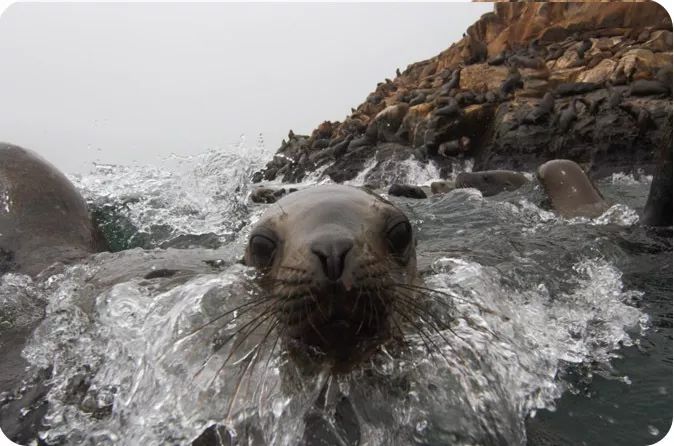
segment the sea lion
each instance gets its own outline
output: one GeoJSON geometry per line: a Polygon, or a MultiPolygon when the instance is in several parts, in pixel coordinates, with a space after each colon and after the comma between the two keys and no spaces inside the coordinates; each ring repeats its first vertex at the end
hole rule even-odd
{"type": "Polygon", "coordinates": [[[567,82],[559,84],[556,88],[555,92],[557,96],[566,96],[584,94],[591,92],[600,88],[601,86],[600,84],[591,82],[567,82]]]}
{"type": "Polygon", "coordinates": [[[497,66],[501,65],[505,63],[507,59],[507,52],[504,50],[496,56],[488,60],[487,64],[491,66],[497,66]]]}
{"type": "Polygon", "coordinates": [[[463,107],[465,107],[474,104],[476,101],[476,96],[473,92],[469,91],[465,91],[460,93],[454,96],[454,97],[459,104],[463,107]]]}
{"type": "Polygon", "coordinates": [[[345,154],[350,144],[354,137],[353,133],[348,135],[341,141],[337,143],[333,146],[333,154],[336,159],[340,157],[345,154]]]}
{"type": "Polygon", "coordinates": [[[578,98],[574,98],[556,117],[561,132],[566,133],[571,127],[573,123],[578,117],[577,107],[577,103],[580,102],[578,98]]]}
{"type": "Polygon", "coordinates": [[[426,94],[422,93],[420,93],[415,96],[409,101],[409,105],[412,106],[418,105],[423,103],[426,102],[426,94]]]}
{"type": "Polygon", "coordinates": [[[432,194],[442,194],[447,193],[454,189],[456,185],[452,182],[444,180],[441,181],[433,182],[431,184],[431,190],[432,194]]]}
{"type": "Polygon", "coordinates": [[[512,65],[509,69],[509,74],[503,82],[500,87],[500,91],[502,96],[506,97],[512,93],[517,89],[523,89],[524,85],[521,74],[518,69],[516,65],[512,65]]]}
{"type": "Polygon", "coordinates": [[[584,39],[576,50],[577,55],[580,60],[584,60],[585,54],[592,46],[593,45],[591,40],[589,39],[584,39]]]}
{"type": "Polygon", "coordinates": [[[547,92],[544,96],[540,103],[523,118],[522,122],[525,124],[535,124],[540,122],[546,118],[550,115],[554,108],[554,97],[551,92],[547,92]]]}
{"type": "Polygon", "coordinates": [[[439,108],[434,111],[434,115],[440,116],[451,117],[459,116],[463,114],[463,111],[456,100],[450,96],[447,100],[447,105],[443,107],[439,108]]]}
{"type": "Polygon", "coordinates": [[[243,262],[260,270],[262,287],[277,303],[275,316],[280,326],[280,332],[290,352],[328,362],[335,371],[348,370],[370,354],[376,347],[391,338],[391,323],[399,293],[397,286],[411,286],[417,279],[414,232],[408,218],[391,203],[368,191],[344,185],[322,185],[296,192],[283,198],[265,212],[251,232],[243,262]]]}
{"type": "Polygon", "coordinates": [[[448,157],[457,156],[464,153],[468,152],[470,149],[470,138],[466,136],[462,136],[462,137],[455,140],[448,141],[440,144],[438,148],[438,154],[444,157],[448,157]]]}
{"type": "Polygon", "coordinates": [[[495,195],[504,191],[509,191],[517,189],[530,181],[522,174],[517,172],[503,170],[494,170],[490,171],[470,172],[463,172],[457,175],[455,184],[457,188],[474,188],[479,190],[483,196],[490,196],[495,195]]]}
{"type": "Polygon", "coordinates": [[[449,81],[444,87],[447,91],[448,92],[452,90],[452,89],[459,88],[461,71],[461,67],[460,67],[455,70],[452,73],[451,77],[449,81]]]}
{"type": "Polygon", "coordinates": [[[519,68],[540,69],[545,67],[545,63],[543,59],[539,57],[530,57],[518,55],[514,55],[509,58],[509,62],[519,68]]]}
{"type": "Polygon", "coordinates": [[[648,197],[641,220],[642,224],[650,226],[672,226],[672,202],[673,190],[672,167],[672,150],[671,133],[670,135],[669,142],[663,145],[660,150],[658,164],[651,185],[648,197]]]}
{"type": "Polygon", "coordinates": [[[392,105],[387,107],[378,113],[372,120],[367,129],[365,134],[372,139],[378,141],[397,142],[398,139],[395,134],[402,122],[409,109],[409,105],[405,103],[399,103],[401,104],[392,105]]]}
{"type": "Polygon", "coordinates": [[[404,197],[418,199],[424,199],[428,197],[421,187],[413,185],[399,184],[394,184],[389,187],[388,192],[389,195],[394,196],[404,197]]]}
{"type": "MultiPolygon", "coordinates": [[[[105,242],[92,222],[85,201],[68,179],[53,166],[33,152],[11,144],[0,143],[0,273],[15,272],[36,276],[53,264],[75,262],[95,252],[107,249],[105,242]]],[[[40,383],[30,388],[18,399],[5,399],[0,407],[0,424],[7,435],[23,444],[29,442],[31,434],[42,428],[41,419],[46,410],[46,405],[39,402],[48,391],[45,385],[40,383]]],[[[26,363],[21,353],[27,339],[38,321],[3,327],[0,342],[0,363],[2,367],[0,383],[0,393],[10,394],[20,388],[25,377],[26,363]]]]}
{"type": "Polygon", "coordinates": [[[57,262],[67,263],[81,259],[92,253],[106,250],[106,244],[98,230],[92,223],[86,203],[70,181],[53,166],[33,152],[7,143],[0,143],[0,273],[13,271],[35,276],[47,267],[57,262]]]}
{"type": "Polygon", "coordinates": [[[558,159],[549,161],[540,166],[537,171],[538,179],[546,193],[552,208],[565,218],[569,218],[581,216],[586,217],[597,217],[607,210],[608,206],[599,191],[578,164],[569,160],[558,159]]]}
{"type": "Polygon", "coordinates": [[[633,82],[630,86],[629,91],[629,95],[634,96],[660,95],[669,94],[671,86],[666,85],[659,80],[640,79],[633,82]]]}

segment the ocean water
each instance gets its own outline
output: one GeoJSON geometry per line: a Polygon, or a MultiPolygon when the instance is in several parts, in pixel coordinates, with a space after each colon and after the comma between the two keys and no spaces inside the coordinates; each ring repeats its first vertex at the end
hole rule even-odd
{"type": "MultiPolygon", "coordinates": [[[[335,377],[323,370],[308,379],[287,358],[271,320],[261,317],[254,271],[239,263],[251,227],[267,206],[249,203],[250,176],[272,156],[263,146],[242,144],[190,157],[171,156],[151,167],[98,165],[88,174],[71,178],[92,206],[117,252],[100,254],[38,282],[14,273],[0,277],[1,331],[37,324],[22,353],[28,364],[26,383],[48,370],[45,424],[38,437],[46,444],[138,445],[189,444],[196,439],[219,438],[220,444],[293,445],[301,441],[311,416],[341,444],[382,445],[461,445],[532,444],[647,445],[665,436],[672,420],[672,228],[650,231],[636,224],[652,178],[615,175],[597,184],[613,207],[596,219],[563,219],[542,207],[542,191],[534,184],[489,198],[470,188],[423,200],[388,197],[408,215],[418,235],[417,260],[431,310],[445,318],[451,329],[437,329],[420,314],[412,314],[404,350],[383,347],[356,371],[335,377]],[[338,420],[345,400],[356,423],[346,432],[338,420]],[[146,273],[173,268],[182,272],[145,280],[146,273]]],[[[409,160],[391,172],[391,180],[420,184],[432,181],[438,170],[409,160]]],[[[328,182],[317,172],[298,187],[328,182]]],[[[350,183],[367,183],[367,171],[350,183]]]]}

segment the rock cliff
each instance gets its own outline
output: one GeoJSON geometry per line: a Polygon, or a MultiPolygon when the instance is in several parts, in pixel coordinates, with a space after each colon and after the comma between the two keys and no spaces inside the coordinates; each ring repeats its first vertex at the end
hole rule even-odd
{"type": "Polygon", "coordinates": [[[355,177],[371,159],[377,163],[370,173],[376,184],[377,172],[394,162],[413,157],[422,162],[434,161],[443,177],[452,175],[452,168],[463,160],[472,159],[474,170],[500,169],[533,170],[538,164],[554,158],[567,158],[581,163],[595,178],[619,171],[654,170],[657,150],[671,138],[672,114],[672,22],[664,8],[653,2],[551,3],[508,2],[494,4],[494,11],[484,15],[466,31],[463,38],[433,58],[410,65],[393,79],[386,79],[342,122],[323,122],[308,136],[295,135],[292,131],[264,170],[255,174],[254,181],[279,179],[294,183],[321,166],[334,181],[344,181],[355,177]]]}

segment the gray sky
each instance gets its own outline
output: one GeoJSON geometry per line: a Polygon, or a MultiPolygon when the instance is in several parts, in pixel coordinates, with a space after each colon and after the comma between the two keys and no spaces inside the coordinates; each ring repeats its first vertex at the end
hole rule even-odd
{"type": "Polygon", "coordinates": [[[53,4],[12,4],[0,18],[0,99],[0,140],[34,149],[66,172],[87,172],[93,161],[129,164],[135,162],[147,164],[171,153],[196,154],[213,147],[224,148],[237,142],[243,133],[251,146],[262,132],[267,149],[276,149],[291,127],[297,133],[308,133],[325,119],[341,120],[386,77],[395,77],[395,69],[434,56],[460,38],[465,29],[482,14],[493,9],[492,3],[394,4],[53,4]]]}

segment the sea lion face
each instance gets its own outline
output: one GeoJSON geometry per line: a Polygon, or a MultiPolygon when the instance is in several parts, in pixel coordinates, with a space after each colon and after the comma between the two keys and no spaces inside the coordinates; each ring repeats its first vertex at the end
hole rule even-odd
{"type": "Polygon", "coordinates": [[[410,286],[416,278],[415,238],[409,220],[399,209],[377,195],[353,187],[338,185],[323,185],[299,191],[285,197],[270,207],[251,232],[244,262],[261,270],[261,284],[272,300],[281,335],[291,347],[317,352],[333,360],[335,367],[348,367],[360,360],[390,336],[390,324],[401,286],[410,286]]]}

